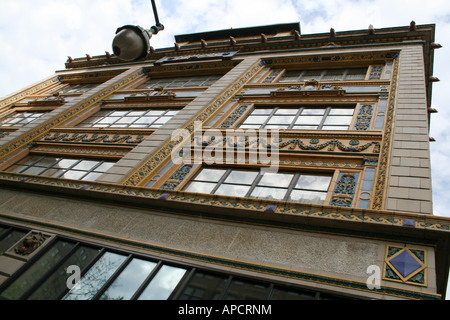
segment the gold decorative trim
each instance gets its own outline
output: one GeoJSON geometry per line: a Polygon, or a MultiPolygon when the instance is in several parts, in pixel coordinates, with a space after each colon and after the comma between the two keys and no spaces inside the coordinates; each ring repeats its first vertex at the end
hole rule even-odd
{"type": "MultiPolygon", "coordinates": [[[[227,104],[239,90],[259,72],[264,66],[261,60],[258,60],[237,80],[229,86],[216,98],[201,111],[191,120],[186,125],[181,128],[183,129],[187,129],[192,135],[194,131],[194,122],[199,121],[207,123],[209,118],[219,109],[227,104]]],[[[178,142],[174,142],[169,140],[141,165],[122,181],[121,184],[128,185],[138,185],[144,181],[145,179],[154,174],[157,169],[170,157],[171,152],[178,142]]]]}
{"type": "Polygon", "coordinates": [[[103,89],[96,93],[90,97],[75,105],[64,112],[56,116],[34,129],[27,132],[23,135],[10,142],[0,149],[0,159],[4,160],[9,156],[20,149],[25,147],[30,143],[46,134],[51,129],[67,122],[74,118],[83,112],[88,108],[94,105],[116,90],[120,89],[134,80],[142,73],[142,68],[132,69],[128,71],[131,74],[123,73],[119,74],[124,78],[103,89]]]}
{"type": "Polygon", "coordinates": [[[380,148],[380,159],[376,175],[377,179],[374,185],[374,192],[373,190],[374,198],[372,204],[372,209],[381,210],[385,208],[385,204],[387,191],[387,182],[389,171],[390,160],[392,149],[394,130],[394,123],[396,104],[396,94],[398,81],[399,67],[399,59],[396,59],[393,64],[391,88],[389,98],[388,106],[386,110],[385,123],[383,133],[383,139],[380,148]]]}
{"type": "Polygon", "coordinates": [[[22,99],[26,97],[34,94],[42,90],[55,83],[59,83],[59,79],[58,76],[54,76],[50,79],[46,80],[28,89],[26,89],[17,94],[14,95],[6,98],[5,99],[0,101],[0,109],[6,106],[13,104],[22,99]]]}

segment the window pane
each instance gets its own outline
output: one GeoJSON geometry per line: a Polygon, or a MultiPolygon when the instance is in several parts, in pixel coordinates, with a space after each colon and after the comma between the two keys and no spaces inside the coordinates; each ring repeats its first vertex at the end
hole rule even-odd
{"type": "Polygon", "coordinates": [[[138,299],[139,300],[164,300],[168,299],[170,295],[184,275],[187,270],[169,266],[164,265],[159,271],[138,299]]]}
{"type": "Polygon", "coordinates": [[[304,190],[293,190],[290,195],[288,201],[307,203],[318,204],[323,204],[326,198],[327,193],[325,192],[308,191],[304,190]]]}
{"type": "Polygon", "coordinates": [[[95,169],[95,172],[105,172],[111,168],[116,163],[112,162],[104,162],[104,163],[100,165],[100,166],[95,169]]]}
{"type": "Polygon", "coordinates": [[[351,122],[353,117],[349,116],[328,116],[325,121],[324,125],[349,125],[351,122]]]}
{"type": "Polygon", "coordinates": [[[274,113],[277,115],[283,114],[284,115],[296,115],[298,111],[298,109],[279,109],[274,113]]]}
{"type": "Polygon", "coordinates": [[[216,185],[215,183],[194,182],[193,182],[189,185],[189,186],[185,191],[189,192],[198,193],[204,193],[209,194],[213,190],[216,185]]]}
{"type": "Polygon", "coordinates": [[[135,258],[128,265],[115,280],[109,287],[105,293],[101,296],[100,300],[129,300],[137,290],[142,283],[154,268],[156,265],[156,263],[135,258]]]}
{"type": "Polygon", "coordinates": [[[110,252],[106,252],[88,271],[81,279],[81,285],[75,287],[64,296],[63,300],[88,300],[92,298],[118,268],[126,258],[125,256],[117,254],[110,252]]]}
{"type": "Polygon", "coordinates": [[[273,109],[261,109],[257,108],[259,109],[254,109],[251,114],[254,115],[270,115],[272,113],[273,109]]]}
{"type": "Polygon", "coordinates": [[[217,190],[214,194],[220,195],[238,197],[244,197],[250,188],[250,186],[245,186],[226,184],[222,184],[217,190]]]}
{"type": "Polygon", "coordinates": [[[112,117],[121,117],[126,115],[129,111],[116,111],[112,113],[109,115],[112,117]]]}
{"type": "Polygon", "coordinates": [[[22,172],[23,174],[38,175],[44,170],[46,169],[39,167],[31,167],[22,172]]]}
{"type": "Polygon", "coordinates": [[[10,231],[7,236],[0,241],[0,255],[2,254],[9,249],[17,242],[23,237],[26,235],[26,232],[14,230],[10,231]]]}
{"type": "Polygon", "coordinates": [[[295,117],[293,116],[272,116],[268,122],[268,124],[289,124],[293,121],[295,117]]]}
{"type": "Polygon", "coordinates": [[[65,168],[69,168],[70,167],[79,161],[80,160],[70,159],[64,159],[60,161],[59,161],[57,165],[53,167],[65,168]]]}
{"type": "Polygon", "coordinates": [[[258,172],[250,171],[243,171],[233,170],[230,174],[225,181],[225,183],[229,183],[244,184],[251,185],[258,174],[258,172]]]}
{"type": "Polygon", "coordinates": [[[76,165],[73,169],[79,170],[83,170],[88,171],[90,170],[97,165],[98,165],[99,162],[97,161],[84,160],[82,161],[76,165]]]}
{"type": "Polygon", "coordinates": [[[68,179],[81,179],[86,173],[85,171],[81,171],[67,170],[61,177],[61,178],[68,179]]]}
{"type": "Polygon", "coordinates": [[[150,124],[154,122],[154,121],[158,119],[157,117],[153,117],[145,116],[146,117],[142,117],[135,121],[135,124],[150,124]]]}
{"type": "Polygon", "coordinates": [[[311,71],[307,71],[301,76],[300,81],[317,80],[319,80],[322,74],[322,70],[309,70],[311,71]]]}
{"type": "Polygon", "coordinates": [[[43,172],[40,174],[41,176],[50,177],[58,177],[66,170],[60,169],[47,169],[47,170],[43,172]]]}
{"type": "Polygon", "coordinates": [[[285,195],[287,190],[285,189],[272,188],[262,187],[256,187],[253,191],[251,195],[252,198],[264,199],[273,200],[281,200],[283,199],[285,195]]]}
{"type": "Polygon", "coordinates": [[[67,281],[71,273],[67,273],[67,268],[72,265],[76,265],[82,270],[89,265],[99,252],[99,249],[96,249],[82,246],[77,249],[75,253],[70,256],[67,261],[44,282],[27,300],[54,300],[58,299],[61,294],[67,289],[67,281]]]}
{"type": "Polygon", "coordinates": [[[301,115],[324,115],[325,112],[325,108],[317,109],[305,108],[301,113],[301,115]]]}
{"type": "Polygon", "coordinates": [[[258,185],[263,186],[288,187],[294,175],[290,174],[270,173],[265,173],[258,184],[258,185]]]}
{"type": "Polygon", "coordinates": [[[217,300],[221,298],[223,290],[224,290],[227,282],[227,277],[223,276],[209,274],[199,271],[194,274],[195,275],[184,290],[179,299],[182,300],[217,300]]]}
{"type": "Polygon", "coordinates": [[[194,180],[199,181],[205,181],[214,182],[218,182],[222,176],[223,176],[226,171],[227,170],[217,169],[203,169],[195,178],[194,180]]]}
{"type": "Polygon", "coordinates": [[[319,125],[321,122],[323,117],[321,116],[304,116],[302,115],[297,119],[295,123],[303,125],[304,124],[314,124],[319,125]]]}
{"type": "Polygon", "coordinates": [[[262,124],[267,120],[268,116],[249,116],[244,122],[244,124],[262,124]]]}
{"type": "Polygon", "coordinates": [[[47,156],[46,156],[43,158],[38,162],[35,165],[43,167],[48,167],[52,165],[58,161],[59,159],[59,158],[47,156]]]}
{"type": "Polygon", "coordinates": [[[10,299],[18,299],[32,286],[39,281],[44,274],[50,270],[73,248],[74,244],[63,241],[58,241],[40,258],[20,276],[5,290],[1,294],[1,296],[10,299]]]}
{"type": "Polygon", "coordinates": [[[346,108],[332,108],[329,113],[329,115],[353,115],[354,111],[354,109],[346,108]]]}
{"type": "Polygon", "coordinates": [[[300,189],[304,189],[317,190],[324,191],[328,190],[329,185],[331,181],[331,177],[329,176],[304,175],[301,175],[295,187],[295,188],[300,189]]]}
{"type": "Polygon", "coordinates": [[[98,179],[103,173],[91,172],[93,173],[90,173],[81,179],[84,181],[94,181],[98,179]]]}
{"type": "Polygon", "coordinates": [[[227,300],[263,300],[267,299],[269,292],[269,286],[265,284],[255,283],[248,281],[243,281],[235,279],[232,282],[225,298],[227,300]]]}

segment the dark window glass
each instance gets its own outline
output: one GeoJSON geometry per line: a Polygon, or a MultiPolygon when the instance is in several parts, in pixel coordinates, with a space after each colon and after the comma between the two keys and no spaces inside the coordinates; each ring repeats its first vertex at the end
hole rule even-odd
{"type": "Polygon", "coordinates": [[[67,281],[71,273],[66,272],[68,267],[74,265],[79,267],[81,271],[89,265],[101,250],[94,248],[80,246],[74,253],[70,255],[64,263],[48,278],[44,281],[42,285],[29,296],[27,300],[53,300],[58,299],[63,292],[67,289],[67,281]]]}
{"type": "Polygon", "coordinates": [[[1,293],[1,296],[10,299],[19,299],[26,291],[43,277],[45,273],[49,271],[73,248],[74,244],[63,241],[57,241],[51,248],[30,267],[22,274],[10,285],[1,293]]]}
{"type": "Polygon", "coordinates": [[[194,273],[194,275],[187,286],[183,291],[179,299],[182,300],[217,300],[221,298],[227,283],[227,277],[223,275],[215,275],[199,271],[194,273]]]}
{"type": "Polygon", "coordinates": [[[9,249],[17,242],[26,235],[26,232],[14,230],[11,230],[5,237],[0,239],[0,255],[2,254],[9,249]]]}
{"type": "Polygon", "coordinates": [[[229,288],[225,297],[225,300],[263,300],[268,298],[269,292],[269,285],[243,280],[236,279],[232,281],[232,282],[229,288]]]}
{"type": "Polygon", "coordinates": [[[303,291],[292,289],[278,288],[274,288],[271,298],[271,300],[312,300],[316,299],[316,292],[310,291],[303,291]]]}

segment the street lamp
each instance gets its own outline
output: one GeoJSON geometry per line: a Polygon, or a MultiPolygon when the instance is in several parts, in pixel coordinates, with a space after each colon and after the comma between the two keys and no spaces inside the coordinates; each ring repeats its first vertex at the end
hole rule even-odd
{"type": "Polygon", "coordinates": [[[153,34],[157,34],[159,31],[164,30],[164,26],[159,21],[155,3],[155,1],[151,0],[153,8],[156,24],[147,30],[139,26],[126,25],[117,29],[112,45],[114,54],[120,59],[126,61],[131,61],[145,58],[150,52],[150,39],[153,34]]]}

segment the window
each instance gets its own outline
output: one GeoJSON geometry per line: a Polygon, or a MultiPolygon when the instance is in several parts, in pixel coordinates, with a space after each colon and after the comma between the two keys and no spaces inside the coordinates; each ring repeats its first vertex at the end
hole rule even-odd
{"type": "Polygon", "coordinates": [[[168,121],[180,111],[178,110],[148,109],[142,109],[140,110],[102,110],[89,117],[78,125],[81,127],[100,127],[104,128],[108,127],[123,128],[156,128],[160,127],[168,121]]]}
{"type": "Polygon", "coordinates": [[[88,91],[94,88],[100,84],[97,83],[89,83],[85,84],[71,84],[68,86],[59,91],[59,93],[83,93],[88,91]]]}
{"type": "Polygon", "coordinates": [[[100,160],[80,159],[46,156],[33,155],[25,158],[6,170],[10,172],[42,176],[51,177],[55,177],[88,181],[94,181],[115,164],[113,162],[100,160]]]}
{"type": "Polygon", "coordinates": [[[245,129],[289,129],[328,130],[348,130],[353,118],[354,108],[346,107],[329,107],[305,107],[289,108],[285,107],[265,108],[255,108],[239,127],[245,129]]]}
{"type": "Polygon", "coordinates": [[[314,80],[321,81],[331,81],[354,80],[365,80],[367,71],[367,68],[358,68],[356,69],[341,69],[319,70],[290,70],[285,72],[280,78],[279,82],[298,82],[314,80]]]}
{"type": "Polygon", "coordinates": [[[206,75],[204,76],[181,77],[173,78],[149,79],[144,83],[137,87],[137,89],[148,89],[158,87],[168,88],[169,87],[175,88],[176,87],[190,87],[205,86],[209,86],[216,82],[222,75],[206,75]]]}
{"type": "Polygon", "coordinates": [[[45,115],[48,112],[19,112],[17,111],[12,114],[4,118],[0,119],[0,126],[5,127],[22,127],[28,124],[45,115]]]}
{"type": "MultiPolygon", "coordinates": [[[[42,250],[32,259],[24,263],[23,267],[0,285],[0,299],[13,300],[160,300],[210,300],[243,299],[301,300],[308,299],[343,299],[347,297],[325,295],[319,291],[269,282],[265,280],[194,267],[187,264],[177,264],[128,252],[103,248],[98,246],[56,236],[50,243],[37,250],[42,250]],[[68,287],[69,282],[74,286],[73,271],[69,271],[69,266],[78,266],[81,273],[81,280],[78,286],[68,287]]],[[[0,247],[10,251],[16,244],[18,240],[31,231],[0,225],[0,247]]]]}
{"type": "Polygon", "coordinates": [[[324,204],[331,181],[332,174],[318,174],[291,172],[267,173],[262,173],[259,171],[241,170],[235,169],[203,168],[192,180],[185,190],[188,192],[212,194],[237,197],[244,197],[307,203],[324,204]]]}

